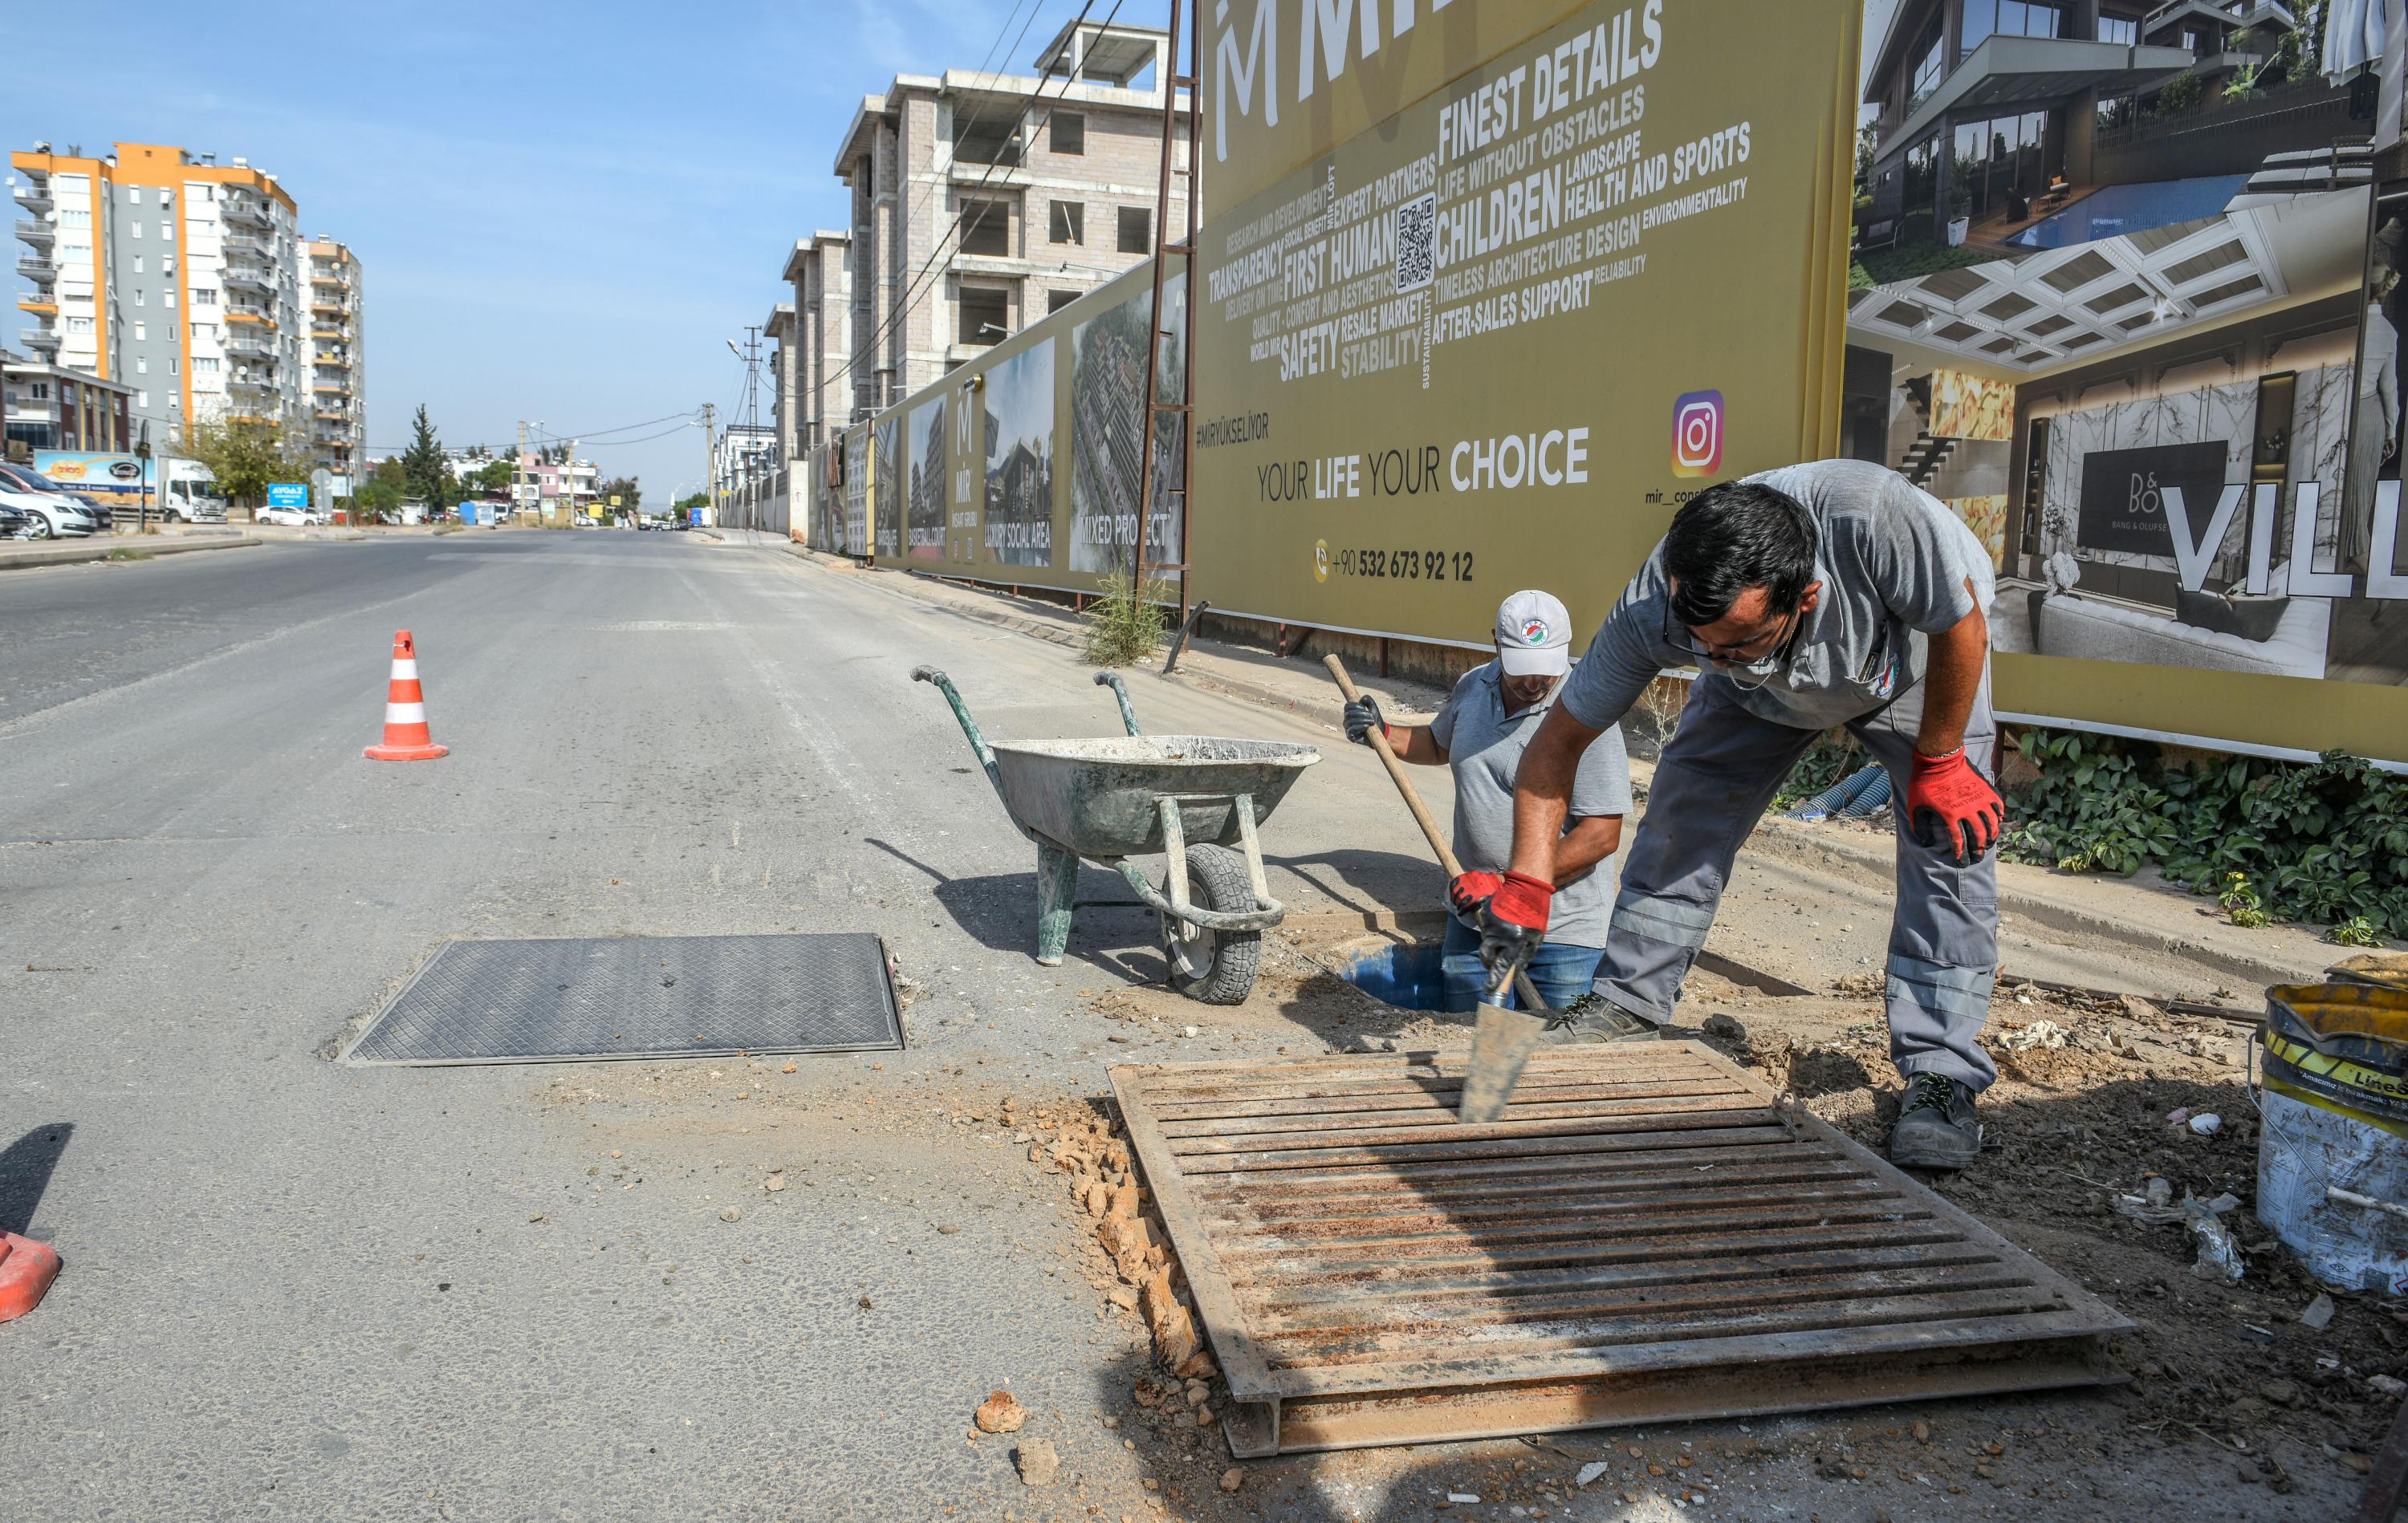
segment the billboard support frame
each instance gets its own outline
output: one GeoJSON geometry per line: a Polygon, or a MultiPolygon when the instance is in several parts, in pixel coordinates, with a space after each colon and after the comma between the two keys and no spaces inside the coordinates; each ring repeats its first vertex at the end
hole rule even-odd
{"type": "Polygon", "coordinates": [[[1168,257],[1175,253],[1184,259],[1183,273],[1194,272],[1201,171],[1198,110],[1200,64],[1203,55],[1202,0],[1171,0],[1166,47],[1160,172],[1153,226],[1154,249],[1147,363],[1145,425],[1141,446],[1132,564],[1132,597],[1142,601],[1146,578],[1146,546],[1153,507],[1152,493],[1158,420],[1165,411],[1177,416],[1180,437],[1175,486],[1166,490],[1177,495],[1180,533],[1178,559],[1155,569],[1181,571],[1177,620],[1183,625],[1189,616],[1190,511],[1195,347],[1191,334],[1181,341],[1182,380],[1179,402],[1166,405],[1160,398],[1160,349],[1164,336],[1164,300],[1168,257]],[[1185,177],[1185,231],[1181,242],[1167,241],[1170,186],[1174,173],[1185,177]],[[1174,165],[1174,143],[1181,116],[1178,94],[1185,87],[1186,165],[1174,165]],[[1187,17],[1189,73],[1177,72],[1183,7],[1187,17]]]}

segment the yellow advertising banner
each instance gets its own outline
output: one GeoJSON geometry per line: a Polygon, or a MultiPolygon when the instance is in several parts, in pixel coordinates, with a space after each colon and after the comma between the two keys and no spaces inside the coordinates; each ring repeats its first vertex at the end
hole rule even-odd
{"type": "MultiPolygon", "coordinates": [[[[1587,633],[1650,551],[1679,501],[1713,481],[1833,452],[1858,12],[1856,0],[1649,0],[1591,7],[1555,22],[1238,206],[1226,203],[1204,234],[1191,326],[1197,348],[1194,587],[1219,609],[1360,632],[1478,643],[1503,595],[1524,586],[1555,591],[1587,633]]],[[[1541,7],[1458,1],[1437,13],[1526,16],[1541,7]]]]}
{"type": "MultiPolygon", "coordinates": [[[[995,583],[1092,592],[1134,560],[1145,401],[1144,368],[1153,292],[1150,263],[1134,269],[967,363],[849,434],[845,491],[864,504],[867,534],[828,532],[832,547],[911,569],[995,583]]],[[[1150,568],[1178,559],[1179,524],[1168,488],[1177,461],[1177,414],[1159,419],[1156,477],[1145,554],[1150,568]]],[[[1167,398],[1174,395],[1182,363],[1184,277],[1175,273],[1166,284],[1166,323],[1175,331],[1161,354],[1167,398]]],[[[1176,576],[1149,570],[1149,581],[1175,586],[1176,576]]]]}
{"type": "MultiPolygon", "coordinates": [[[[1576,0],[1218,0],[1205,9],[1203,94],[1205,188],[1214,209],[1237,206],[1581,7],[1576,0]]],[[[1593,13],[1608,32],[1607,42],[1643,51],[1660,38],[1666,0],[1598,7],[1593,13]]],[[[1820,7],[1799,5],[1799,21],[1820,7]]]]}

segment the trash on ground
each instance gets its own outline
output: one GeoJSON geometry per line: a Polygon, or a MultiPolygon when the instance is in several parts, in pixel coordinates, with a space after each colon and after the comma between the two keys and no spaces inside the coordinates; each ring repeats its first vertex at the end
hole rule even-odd
{"type": "Polygon", "coordinates": [[[2239,1245],[2229,1229],[2206,1204],[2187,1198],[2185,1204],[2187,1229],[2200,1240],[2192,1273],[2198,1276],[2229,1285],[2241,1283],[2244,1273],[2239,1245]]]}
{"type": "Polygon", "coordinates": [[[2006,1032],[2000,1040],[2000,1045],[2012,1050],[2061,1049],[2065,1047],[2071,1033],[2067,1028],[2053,1020],[2044,1018],[2006,1032]]]}

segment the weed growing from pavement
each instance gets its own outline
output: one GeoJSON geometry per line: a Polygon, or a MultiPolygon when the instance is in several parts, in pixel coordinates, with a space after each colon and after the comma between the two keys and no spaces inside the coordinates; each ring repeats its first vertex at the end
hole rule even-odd
{"type": "Polygon", "coordinates": [[[151,558],[152,553],[150,549],[130,546],[115,546],[109,550],[108,558],[111,561],[120,562],[145,560],[151,558]]]}
{"type": "Polygon", "coordinates": [[[1101,666],[1124,665],[1152,654],[1160,645],[1165,632],[1164,602],[1174,594],[1165,581],[1149,578],[1140,596],[1131,572],[1119,569],[1102,580],[1099,598],[1087,608],[1082,654],[1089,662],[1101,666]]]}

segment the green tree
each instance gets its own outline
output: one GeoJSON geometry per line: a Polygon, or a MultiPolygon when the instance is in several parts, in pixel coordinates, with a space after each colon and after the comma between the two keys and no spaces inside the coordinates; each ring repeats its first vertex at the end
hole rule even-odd
{"type": "Polygon", "coordinates": [[[673,509],[676,515],[681,517],[685,516],[690,509],[707,506],[710,500],[705,493],[698,491],[676,502],[673,509]]]}
{"type": "Polygon", "coordinates": [[[399,459],[405,494],[421,499],[430,506],[441,504],[450,496],[448,476],[442,447],[430,421],[424,403],[417,406],[413,420],[413,440],[399,459]]]}
{"type": "Polygon", "coordinates": [[[641,495],[638,478],[631,477],[621,477],[601,481],[596,489],[599,499],[598,506],[604,511],[633,512],[638,508],[641,495]],[[610,500],[614,495],[621,500],[614,510],[611,506],[610,500]]]}
{"type": "Polygon", "coordinates": [[[196,419],[187,431],[185,451],[208,467],[229,500],[254,510],[265,498],[271,482],[307,482],[311,469],[308,462],[286,449],[280,427],[271,423],[206,418],[196,419]]]}
{"type": "Polygon", "coordinates": [[[511,461],[495,460],[489,462],[463,482],[464,487],[469,487],[480,491],[507,491],[512,481],[515,466],[511,461]]]}

